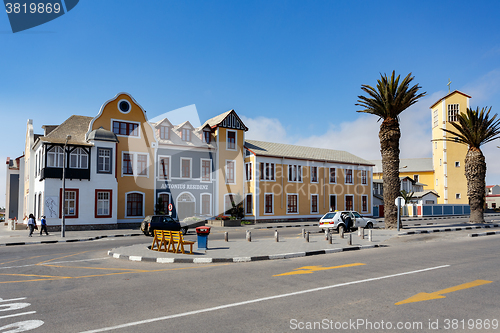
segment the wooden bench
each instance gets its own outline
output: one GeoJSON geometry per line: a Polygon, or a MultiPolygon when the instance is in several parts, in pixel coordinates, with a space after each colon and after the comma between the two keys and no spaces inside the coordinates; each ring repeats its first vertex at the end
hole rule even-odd
{"type": "Polygon", "coordinates": [[[193,246],[195,242],[193,241],[188,241],[183,239],[183,235],[181,231],[171,231],[171,237],[172,235],[171,242],[174,254],[175,253],[179,253],[180,250],[184,255],[185,253],[184,245],[190,245],[190,254],[193,254],[193,246]],[[174,245],[177,244],[177,246],[174,245]]]}
{"type": "Polygon", "coordinates": [[[183,245],[190,245],[190,254],[193,254],[193,249],[194,241],[188,241],[183,239],[182,231],[155,230],[153,242],[151,246],[151,250],[179,253],[179,251],[184,254],[186,253],[183,245]]]}

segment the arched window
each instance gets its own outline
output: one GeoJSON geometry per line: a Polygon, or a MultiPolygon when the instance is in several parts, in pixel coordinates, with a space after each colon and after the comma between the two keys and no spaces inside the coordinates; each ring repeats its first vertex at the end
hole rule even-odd
{"type": "Polygon", "coordinates": [[[143,216],[143,194],[141,193],[129,193],[126,195],[127,209],[127,216],[130,217],[138,217],[143,216]]]}
{"type": "Polygon", "coordinates": [[[80,148],[75,148],[70,154],[70,168],[83,169],[87,169],[88,167],[88,156],[84,149],[80,148]]]}
{"type": "Polygon", "coordinates": [[[47,167],[53,167],[62,168],[63,166],[63,148],[58,146],[55,146],[50,149],[47,154],[47,167]]]}

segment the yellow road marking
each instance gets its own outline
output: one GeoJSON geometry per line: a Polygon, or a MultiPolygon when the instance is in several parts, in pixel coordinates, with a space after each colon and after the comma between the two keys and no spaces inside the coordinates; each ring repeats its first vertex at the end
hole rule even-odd
{"type": "Polygon", "coordinates": [[[38,277],[56,278],[70,278],[72,277],[58,276],[46,275],[28,274],[10,274],[2,273],[4,274],[0,274],[0,275],[11,276],[21,276],[38,277]]]}
{"type": "MultiPolygon", "coordinates": [[[[94,277],[100,277],[105,276],[125,274],[144,273],[151,273],[167,271],[175,271],[180,270],[201,268],[210,267],[214,267],[228,265],[230,264],[226,263],[220,263],[222,264],[207,265],[192,267],[186,267],[172,268],[149,270],[141,270],[131,269],[127,271],[111,273],[92,275],[78,276],[74,277],[60,276],[52,276],[54,277],[46,276],[49,278],[41,279],[24,280],[14,281],[6,281],[0,282],[0,284],[13,283],[31,282],[42,281],[56,280],[65,279],[76,279],[94,277]]],[[[1,275],[21,275],[23,274],[0,274],[1,275]]],[[[108,270],[115,270],[114,268],[108,268],[108,270]]],[[[30,275],[33,276],[44,276],[42,275],[30,275]]],[[[122,270],[124,269],[117,268],[116,270],[122,270]]],[[[31,276],[29,275],[23,275],[25,276],[31,276]]]]}
{"type": "Polygon", "coordinates": [[[38,255],[40,256],[35,256],[27,258],[23,258],[10,261],[6,262],[0,263],[0,265],[11,263],[19,261],[32,259],[41,257],[44,255],[38,255]]]}
{"type": "Polygon", "coordinates": [[[69,255],[64,256],[56,258],[54,258],[49,260],[43,261],[37,264],[38,265],[45,264],[43,263],[50,262],[56,260],[65,258],[89,252],[91,251],[82,251],[84,252],[80,252],[69,255]]]}
{"type": "Polygon", "coordinates": [[[405,300],[395,303],[395,305],[398,305],[410,303],[430,300],[435,299],[439,299],[447,297],[441,294],[445,294],[474,287],[494,282],[493,281],[481,280],[476,280],[471,282],[448,288],[438,291],[431,293],[427,293],[423,292],[415,295],[405,300]]]}
{"type": "Polygon", "coordinates": [[[329,270],[331,269],[344,268],[357,266],[366,265],[363,263],[352,263],[354,264],[349,264],[337,266],[328,267],[318,266],[306,266],[298,268],[293,271],[285,273],[274,275],[272,276],[283,276],[292,275],[309,274],[313,273],[317,271],[329,270]]]}

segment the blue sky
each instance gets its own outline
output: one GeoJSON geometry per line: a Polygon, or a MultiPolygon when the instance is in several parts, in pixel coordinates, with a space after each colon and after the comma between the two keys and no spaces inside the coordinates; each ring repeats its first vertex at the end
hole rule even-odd
{"type": "MultiPolygon", "coordinates": [[[[362,84],[375,84],[381,73],[397,72],[406,75],[411,71],[428,96],[402,114],[401,157],[430,157],[430,105],[446,94],[448,78],[452,81],[451,87],[472,95],[471,106],[492,106],[495,113],[500,111],[500,22],[497,18],[500,4],[495,1],[426,1],[248,1],[82,0],[73,10],[57,19],[24,32],[12,34],[6,13],[0,15],[0,112],[2,120],[0,160],[23,154],[27,118],[34,119],[35,133],[41,133],[43,124],[59,124],[73,114],[95,116],[102,104],[122,91],[130,93],[146,110],[149,118],[192,104],[196,105],[201,122],[234,108],[250,129],[249,138],[346,150],[366,159],[379,159],[378,125],[376,117],[357,113],[355,104],[362,84]]],[[[498,141],[484,146],[488,165],[487,184],[500,184],[498,141]]],[[[5,162],[0,164],[0,207],[5,204],[5,162]]]]}

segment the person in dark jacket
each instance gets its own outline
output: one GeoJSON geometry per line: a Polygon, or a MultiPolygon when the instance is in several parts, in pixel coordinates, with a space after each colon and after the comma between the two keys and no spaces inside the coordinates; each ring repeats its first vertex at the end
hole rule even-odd
{"type": "Polygon", "coordinates": [[[44,231],[46,235],[49,235],[47,231],[46,217],[47,216],[42,216],[41,222],[40,237],[44,231]]]}
{"type": "Polygon", "coordinates": [[[29,237],[32,237],[33,232],[36,227],[36,222],[33,214],[29,214],[28,223],[28,227],[30,231],[29,233],[29,237]]]}

